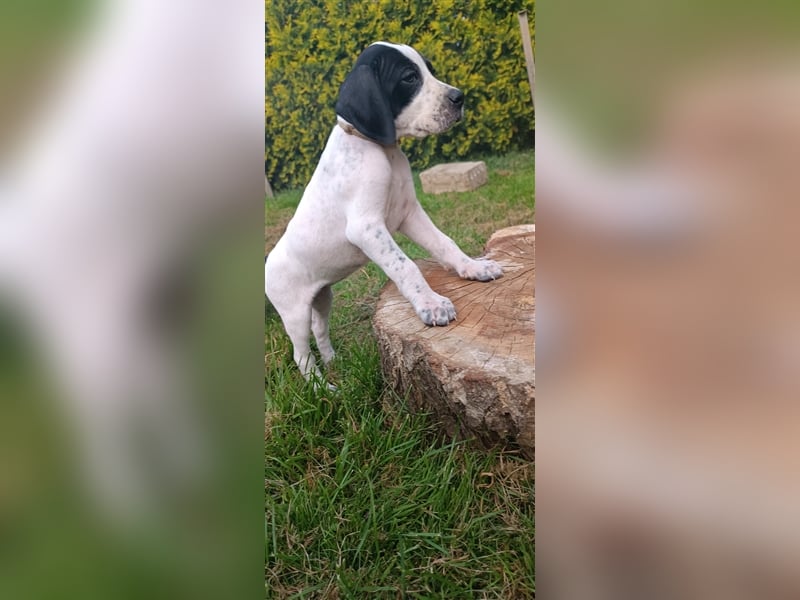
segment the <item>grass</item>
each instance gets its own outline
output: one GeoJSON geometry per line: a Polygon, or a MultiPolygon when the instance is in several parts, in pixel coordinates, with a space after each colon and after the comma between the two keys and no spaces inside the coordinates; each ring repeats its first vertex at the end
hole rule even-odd
{"type": "MultiPolygon", "coordinates": [[[[291,347],[277,315],[268,307],[265,314],[265,589],[267,598],[534,598],[534,466],[511,453],[477,451],[466,442],[436,443],[436,426],[424,415],[410,415],[401,399],[384,387],[380,373],[380,361],[370,322],[385,275],[371,264],[334,287],[334,309],[331,321],[332,335],[338,354],[328,375],[341,388],[335,396],[315,391],[303,381],[291,360],[291,347]]],[[[418,196],[433,220],[470,255],[479,255],[487,237],[499,227],[533,221],[533,153],[485,158],[490,174],[489,183],[475,192],[429,196],[422,193],[415,174],[418,196]]],[[[265,203],[267,249],[279,238],[302,193],[293,190],[265,203]]],[[[397,240],[413,259],[427,253],[403,237],[397,240]]]]}

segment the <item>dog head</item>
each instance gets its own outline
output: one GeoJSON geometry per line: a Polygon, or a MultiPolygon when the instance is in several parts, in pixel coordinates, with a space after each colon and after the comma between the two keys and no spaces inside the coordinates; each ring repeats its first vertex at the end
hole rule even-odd
{"type": "Polygon", "coordinates": [[[441,133],[463,118],[464,95],[460,90],[442,82],[435,77],[431,64],[410,46],[378,42],[368,47],[358,58],[353,69],[342,84],[336,106],[336,114],[349,123],[364,136],[385,145],[394,145],[400,137],[424,137],[431,134],[441,133]]]}

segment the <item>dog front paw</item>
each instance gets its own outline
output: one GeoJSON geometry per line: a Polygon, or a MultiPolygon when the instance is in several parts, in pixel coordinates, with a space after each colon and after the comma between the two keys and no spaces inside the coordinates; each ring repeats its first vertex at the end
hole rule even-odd
{"type": "Polygon", "coordinates": [[[503,271],[499,264],[494,261],[486,259],[471,260],[462,267],[458,273],[461,278],[466,279],[482,281],[494,280],[502,276],[503,271]]]}
{"type": "Polygon", "coordinates": [[[433,295],[415,304],[414,308],[418,316],[426,325],[435,326],[446,326],[451,321],[456,318],[456,311],[454,306],[451,301],[447,298],[437,294],[433,295]]]}

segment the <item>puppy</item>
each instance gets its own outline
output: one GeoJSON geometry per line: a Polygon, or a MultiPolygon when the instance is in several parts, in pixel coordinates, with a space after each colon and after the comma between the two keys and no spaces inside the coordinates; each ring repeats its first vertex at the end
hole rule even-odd
{"type": "Polygon", "coordinates": [[[327,364],[335,357],[327,328],[332,299],[331,286],[372,260],[378,264],[410,303],[426,325],[445,326],[457,316],[452,301],[432,291],[416,265],[406,256],[391,236],[398,230],[433,254],[434,258],[466,279],[485,281],[497,279],[503,272],[494,261],[471,259],[432,223],[416,198],[409,162],[397,144],[400,137],[422,137],[443,132],[463,118],[464,96],[461,91],[436,79],[431,64],[409,46],[378,42],[365,49],[342,85],[336,106],[337,122],[292,220],[265,263],[265,293],[279,314],[294,347],[294,359],[306,379],[323,380],[309,347],[310,331],[314,334],[323,362],[327,364]]]}

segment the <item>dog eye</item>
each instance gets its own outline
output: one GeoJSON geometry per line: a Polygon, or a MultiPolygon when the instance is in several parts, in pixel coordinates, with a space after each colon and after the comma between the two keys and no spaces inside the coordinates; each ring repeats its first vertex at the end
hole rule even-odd
{"type": "Polygon", "coordinates": [[[412,84],[416,82],[417,82],[418,78],[419,78],[417,73],[415,72],[410,72],[403,76],[402,81],[405,83],[412,84]]]}

